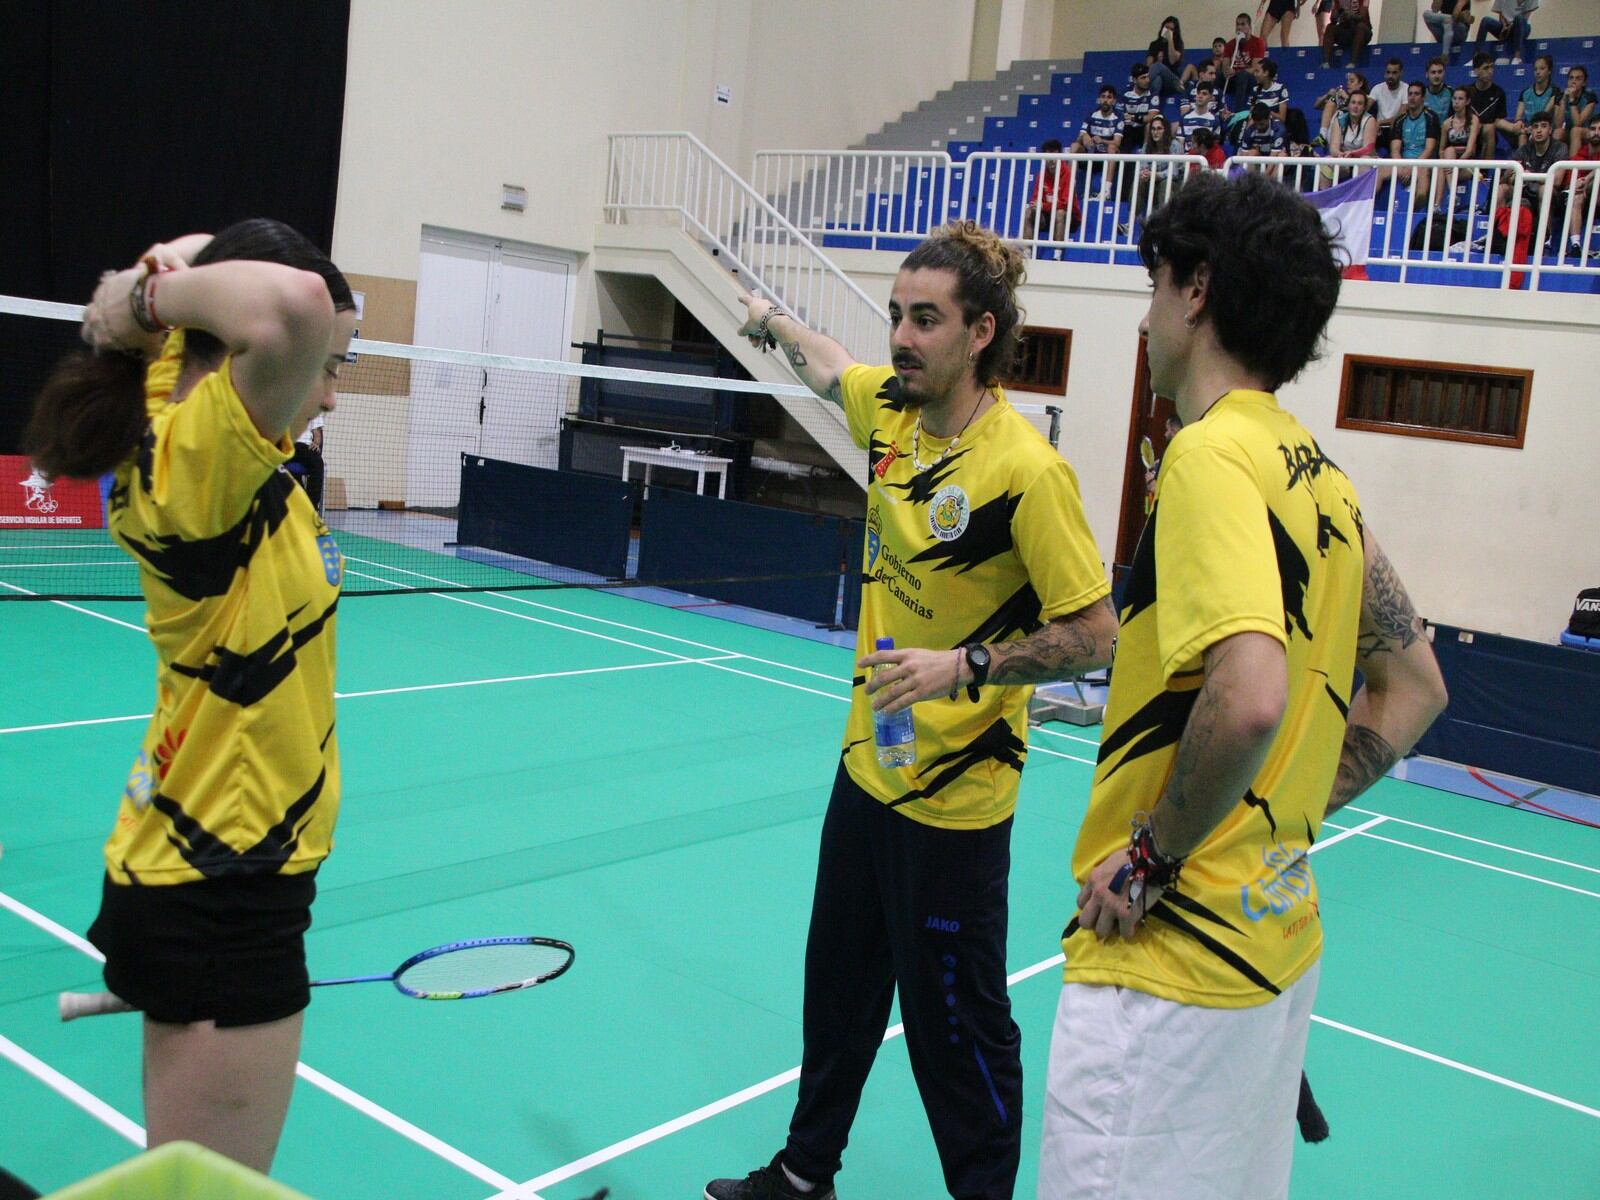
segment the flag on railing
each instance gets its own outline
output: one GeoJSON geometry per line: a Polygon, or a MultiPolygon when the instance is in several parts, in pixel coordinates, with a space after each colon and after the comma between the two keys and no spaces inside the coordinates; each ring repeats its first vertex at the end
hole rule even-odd
{"type": "Polygon", "coordinates": [[[1306,194],[1305,198],[1318,209],[1324,226],[1335,239],[1335,253],[1343,265],[1343,277],[1349,279],[1368,279],[1366,266],[1371,241],[1377,177],[1377,171],[1360,171],[1352,180],[1321,190],[1306,194]]]}

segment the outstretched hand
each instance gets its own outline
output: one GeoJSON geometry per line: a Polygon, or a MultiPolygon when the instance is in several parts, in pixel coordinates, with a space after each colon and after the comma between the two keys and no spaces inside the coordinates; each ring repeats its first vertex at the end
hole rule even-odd
{"type": "Polygon", "coordinates": [[[746,306],[747,318],[738,331],[738,336],[744,337],[750,341],[752,345],[764,352],[776,346],[776,338],[769,332],[758,332],[761,320],[770,311],[777,307],[773,302],[757,296],[747,291],[741,291],[739,299],[746,306]]]}

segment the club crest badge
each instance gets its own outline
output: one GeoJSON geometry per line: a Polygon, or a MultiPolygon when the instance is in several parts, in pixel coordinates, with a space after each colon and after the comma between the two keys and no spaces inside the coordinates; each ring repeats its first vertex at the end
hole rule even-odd
{"type": "Polygon", "coordinates": [[[866,545],[867,559],[866,571],[869,575],[874,569],[882,548],[881,529],[881,519],[875,505],[870,511],[867,523],[866,545]]]}
{"type": "Polygon", "coordinates": [[[940,541],[951,541],[961,536],[966,530],[970,516],[970,503],[966,494],[960,486],[952,484],[941,489],[933,496],[929,511],[929,524],[933,536],[940,541]]]}
{"type": "Polygon", "coordinates": [[[336,587],[341,584],[343,559],[338,547],[331,535],[324,534],[317,537],[320,555],[327,583],[336,587]]]}

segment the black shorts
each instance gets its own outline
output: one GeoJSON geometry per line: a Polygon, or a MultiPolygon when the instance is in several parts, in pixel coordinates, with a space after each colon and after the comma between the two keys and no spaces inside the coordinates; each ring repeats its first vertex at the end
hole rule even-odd
{"type": "Polygon", "coordinates": [[[122,885],[105,879],[100,911],[87,938],[106,955],[104,978],[108,989],[155,1021],[180,1024],[211,1020],[220,1028],[260,1024],[292,1016],[309,1005],[309,990],[303,938],[311,923],[310,908],[316,894],[315,871],[301,874],[212,879],[162,886],[122,885]]]}
{"type": "Polygon", "coordinates": [[[1267,15],[1280,21],[1284,16],[1296,12],[1299,0],[1268,0],[1267,15]]]}

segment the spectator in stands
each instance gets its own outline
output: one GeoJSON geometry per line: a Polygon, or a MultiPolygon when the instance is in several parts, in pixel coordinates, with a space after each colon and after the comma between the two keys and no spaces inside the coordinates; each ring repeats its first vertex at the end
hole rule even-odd
{"type": "Polygon", "coordinates": [[[1520,65],[1523,61],[1523,50],[1531,33],[1529,15],[1539,7],[1540,0],[1493,0],[1493,12],[1480,21],[1475,41],[1475,49],[1481,54],[1486,36],[1492,35],[1505,45],[1511,56],[1511,65],[1520,65]]]}
{"type": "Polygon", "coordinates": [[[1205,129],[1220,137],[1222,125],[1221,116],[1215,106],[1214,86],[1210,82],[1202,80],[1198,83],[1194,105],[1183,114],[1178,123],[1179,132],[1186,146],[1193,147],[1195,131],[1205,129]]]}
{"type": "Polygon", "coordinates": [[[1596,112],[1597,93],[1588,88],[1588,69],[1581,65],[1575,65],[1568,70],[1567,85],[1558,103],[1557,121],[1562,131],[1562,136],[1574,153],[1578,150],[1584,138],[1584,133],[1596,112]]]}
{"type": "Polygon", "coordinates": [[[1266,103],[1276,120],[1286,123],[1290,96],[1288,87],[1278,80],[1278,64],[1270,57],[1259,60],[1254,69],[1256,85],[1251,98],[1251,108],[1257,103],[1266,103]]]}
{"type": "MultiPolygon", "coordinates": [[[[1328,158],[1341,160],[1373,158],[1377,152],[1377,121],[1368,110],[1369,98],[1366,93],[1360,91],[1351,93],[1346,111],[1337,115],[1328,135],[1328,158]]],[[[1343,182],[1354,173],[1324,166],[1321,170],[1323,180],[1330,182],[1343,182]]]]}
{"type": "Polygon", "coordinates": [[[1124,123],[1122,141],[1123,152],[1132,154],[1140,151],[1143,145],[1146,127],[1154,114],[1159,111],[1159,99],[1149,86],[1150,74],[1148,66],[1142,62],[1136,62],[1131,68],[1129,89],[1122,94],[1120,107],[1124,123]]]}
{"type": "MultiPolygon", "coordinates": [[[[1592,224],[1594,216],[1589,207],[1597,168],[1572,170],[1573,179],[1568,193],[1570,217],[1566,256],[1582,256],[1585,230],[1592,224]]],[[[1577,161],[1600,163],[1600,113],[1590,119],[1585,131],[1583,144],[1570,154],[1577,161]]],[[[1567,188],[1567,170],[1553,172],[1551,180],[1552,188],[1567,188]]],[[[1600,253],[1600,239],[1591,238],[1590,254],[1600,253]]]]}
{"type": "Polygon", "coordinates": [[[1426,84],[1424,95],[1424,103],[1442,124],[1450,115],[1452,103],[1452,89],[1445,83],[1446,63],[1444,57],[1435,57],[1428,63],[1425,74],[1426,84]]]}
{"type": "Polygon", "coordinates": [[[1380,145],[1387,149],[1392,138],[1394,122],[1407,100],[1407,87],[1403,80],[1403,62],[1397,58],[1390,58],[1385,65],[1384,80],[1371,90],[1371,110],[1378,121],[1380,145]]]}
{"type": "Polygon", "coordinates": [[[1226,51],[1227,40],[1221,37],[1213,38],[1211,53],[1210,64],[1215,68],[1216,74],[1215,82],[1220,86],[1226,78],[1228,66],[1228,59],[1226,51]]]}
{"type": "Polygon", "coordinates": [[[1239,13],[1236,18],[1236,33],[1234,38],[1225,45],[1224,51],[1227,61],[1227,77],[1225,83],[1225,107],[1229,113],[1247,111],[1255,83],[1251,68],[1255,62],[1268,56],[1265,41],[1251,33],[1251,16],[1247,13],[1239,13]]]}
{"type": "Polygon", "coordinates": [[[1514,136],[1515,128],[1507,118],[1507,103],[1504,91],[1494,81],[1495,64],[1492,55],[1481,52],[1475,55],[1473,61],[1474,83],[1469,90],[1471,108],[1480,123],[1480,139],[1476,155],[1483,159],[1496,159],[1497,133],[1502,130],[1514,136]]]}
{"type": "Polygon", "coordinates": [[[1474,18],[1470,10],[1470,0],[1432,0],[1430,9],[1422,14],[1425,25],[1436,40],[1441,43],[1442,57],[1447,60],[1451,58],[1455,45],[1465,45],[1467,33],[1474,18]]]}
{"type": "MultiPolygon", "coordinates": [[[[1530,122],[1527,142],[1516,151],[1515,158],[1529,178],[1524,180],[1524,203],[1537,208],[1542,199],[1544,180],[1533,176],[1545,177],[1556,163],[1567,158],[1570,152],[1567,144],[1553,136],[1554,117],[1548,110],[1536,114],[1530,122]]],[[[1560,189],[1552,189],[1550,200],[1550,214],[1547,227],[1548,235],[1558,242],[1566,224],[1565,195],[1560,189]]]]}
{"type": "Polygon", "coordinates": [[[1316,42],[1320,47],[1333,13],[1335,0],[1309,0],[1314,5],[1313,14],[1316,25],[1316,42]]]}
{"type": "MultiPolygon", "coordinates": [[[[1441,125],[1439,157],[1443,160],[1456,160],[1470,156],[1472,147],[1478,142],[1478,119],[1471,109],[1468,88],[1463,85],[1452,90],[1452,110],[1441,125]]],[[[1434,185],[1430,192],[1430,205],[1443,212],[1449,209],[1449,201],[1439,199],[1447,186],[1453,191],[1465,189],[1466,182],[1457,178],[1461,172],[1450,172],[1447,179],[1445,171],[1435,172],[1434,185]]]]}
{"type": "Polygon", "coordinates": [[[1316,144],[1327,145],[1328,132],[1335,119],[1346,111],[1350,97],[1354,92],[1368,93],[1369,87],[1366,77],[1354,69],[1347,71],[1344,83],[1328,90],[1316,99],[1314,106],[1321,114],[1319,139],[1316,144]]]}
{"type": "MultiPolygon", "coordinates": [[[[1035,179],[1032,194],[1025,208],[1022,230],[1023,239],[1028,242],[1041,240],[1062,241],[1070,214],[1071,228],[1075,231],[1081,223],[1081,207],[1074,193],[1074,171],[1071,163],[1057,160],[1045,163],[1035,179]]],[[[1063,152],[1062,142],[1050,138],[1041,145],[1040,154],[1058,155],[1063,152]]]]}
{"type": "Polygon", "coordinates": [[[1287,132],[1283,124],[1274,118],[1272,111],[1265,103],[1258,102],[1252,106],[1249,119],[1240,136],[1240,153],[1245,156],[1260,157],[1283,157],[1287,155],[1288,141],[1287,132]]]}
{"type": "MultiPolygon", "coordinates": [[[[1436,159],[1441,138],[1439,121],[1424,102],[1425,85],[1418,81],[1412,81],[1407,87],[1407,104],[1393,123],[1390,145],[1390,157],[1396,160],[1423,161],[1436,159]]],[[[1393,171],[1391,178],[1409,190],[1418,182],[1418,171],[1413,168],[1400,168],[1393,171]]]]}
{"type": "Polygon", "coordinates": [[[1263,44],[1267,42],[1275,28],[1280,29],[1280,46],[1287,48],[1290,44],[1290,30],[1305,0],[1264,0],[1266,10],[1261,23],[1260,34],[1263,44]]]}
{"type": "MultiPolygon", "coordinates": [[[[1183,177],[1183,163],[1174,161],[1169,164],[1145,163],[1140,166],[1135,179],[1129,222],[1117,225],[1118,237],[1127,238],[1130,234],[1130,224],[1168,200],[1183,177]]],[[[1146,155],[1176,156],[1184,154],[1184,142],[1174,132],[1170,123],[1164,115],[1156,113],[1148,124],[1144,151],[1146,155]]]]}
{"type": "MultiPolygon", "coordinates": [[[[1511,247],[1511,261],[1520,265],[1529,261],[1535,226],[1534,211],[1525,194],[1520,204],[1513,206],[1515,176],[1511,171],[1498,171],[1499,180],[1495,208],[1494,231],[1488,239],[1475,242],[1470,248],[1475,252],[1484,252],[1486,244],[1489,254],[1506,255],[1508,242],[1511,247]]],[[[1520,271],[1511,274],[1510,287],[1518,290],[1524,286],[1525,276],[1520,271]]],[[[1465,241],[1456,243],[1450,247],[1451,253],[1461,253],[1467,249],[1465,241]]]]}
{"type": "Polygon", "coordinates": [[[1349,61],[1351,65],[1359,64],[1373,33],[1368,0],[1333,0],[1332,19],[1326,27],[1320,41],[1323,59],[1322,65],[1325,69],[1331,67],[1333,51],[1341,45],[1349,47],[1349,61]]]}
{"type": "Polygon", "coordinates": [[[1538,112],[1551,111],[1553,115],[1559,99],[1559,94],[1553,83],[1554,60],[1550,54],[1540,54],[1534,60],[1534,83],[1523,89],[1519,97],[1514,122],[1518,132],[1520,146],[1527,141],[1529,120],[1538,112]]]}
{"type": "Polygon", "coordinates": [[[1208,129],[1201,128],[1194,131],[1189,142],[1190,152],[1204,157],[1212,170],[1221,170],[1225,164],[1227,156],[1219,136],[1208,129]]]}
{"type": "Polygon", "coordinates": [[[1189,84],[1185,97],[1180,103],[1180,114],[1186,114],[1194,108],[1198,91],[1202,85],[1208,85],[1212,93],[1213,109],[1220,118],[1222,85],[1219,80],[1216,63],[1208,61],[1201,66],[1195,80],[1189,84]]]}
{"type": "MultiPolygon", "coordinates": [[[[1124,136],[1122,115],[1117,108],[1117,93],[1111,85],[1104,85],[1099,90],[1097,108],[1088,117],[1073,146],[1073,151],[1089,154],[1115,154],[1121,152],[1124,136]]],[[[1101,199],[1105,198],[1111,185],[1111,177],[1115,172],[1109,163],[1102,168],[1098,194],[1101,199]]]]}
{"type": "Polygon", "coordinates": [[[1123,136],[1123,123],[1121,115],[1117,110],[1117,92],[1110,84],[1100,87],[1098,95],[1098,106],[1087,119],[1072,147],[1074,152],[1090,154],[1120,153],[1123,136]]]}
{"type": "Polygon", "coordinates": [[[1149,68],[1150,84],[1159,101],[1169,95],[1182,96],[1185,82],[1193,73],[1193,68],[1184,66],[1184,45],[1178,16],[1169,16],[1163,21],[1157,36],[1149,45],[1146,64],[1149,68]]]}

